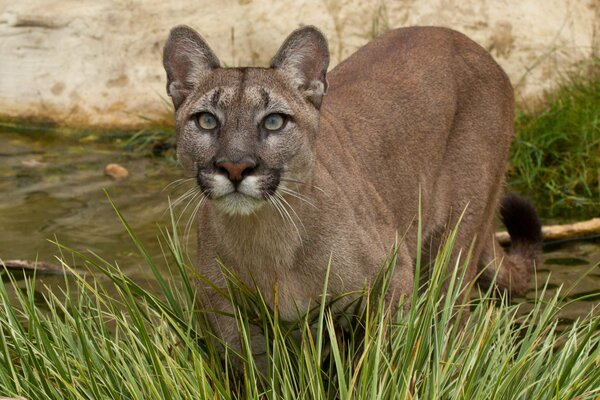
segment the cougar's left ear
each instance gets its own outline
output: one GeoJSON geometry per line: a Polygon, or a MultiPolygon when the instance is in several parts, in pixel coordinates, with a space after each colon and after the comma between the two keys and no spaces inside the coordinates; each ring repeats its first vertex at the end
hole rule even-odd
{"type": "Polygon", "coordinates": [[[329,54],[327,41],[322,33],[316,28],[312,26],[307,26],[296,30],[289,35],[271,62],[271,67],[281,71],[292,83],[298,90],[302,91],[308,99],[317,109],[320,108],[323,96],[326,92],[328,84],[327,85],[326,74],[329,62],[329,54]]]}
{"type": "Polygon", "coordinates": [[[167,93],[171,97],[176,110],[182,104],[193,89],[211,70],[219,67],[220,63],[217,57],[200,35],[192,29],[186,26],[177,26],[171,30],[169,37],[164,47],[163,56],[163,64],[167,74],[167,93]]]}

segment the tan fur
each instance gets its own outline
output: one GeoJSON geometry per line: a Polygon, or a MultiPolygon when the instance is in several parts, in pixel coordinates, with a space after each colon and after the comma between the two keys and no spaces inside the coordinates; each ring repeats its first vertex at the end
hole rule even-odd
{"type": "MultiPolygon", "coordinates": [[[[250,286],[256,284],[272,306],[276,290],[282,319],[292,319],[319,301],[330,256],[332,261],[329,291],[333,296],[360,289],[374,278],[398,235],[407,234],[401,246],[392,288],[394,298],[411,293],[416,245],[416,220],[421,192],[423,236],[430,249],[436,250],[447,226],[453,226],[466,208],[457,241],[457,250],[467,251],[476,238],[466,280],[474,280],[479,262],[485,264],[493,253],[492,224],[503,182],[507,157],[513,133],[513,91],[506,75],[485,50],[460,33],[444,28],[418,27],[393,30],[365,46],[325,76],[328,60],[326,41],[315,28],[304,28],[293,33],[273,60],[273,68],[214,68],[218,62],[204,41],[187,27],[175,28],[165,48],[165,67],[169,76],[168,88],[176,107],[179,161],[190,174],[204,178],[221,173],[212,166],[216,157],[225,157],[229,163],[250,157],[258,162],[258,167],[252,172],[259,189],[268,171],[281,170],[281,179],[277,191],[285,200],[290,219],[260,196],[240,206],[249,197],[235,192],[228,199],[209,199],[198,215],[198,267],[201,273],[222,285],[224,280],[214,258],[218,257],[250,286]],[[293,123],[277,134],[263,135],[257,126],[270,111],[293,115],[293,123]],[[198,131],[192,116],[208,109],[223,122],[214,135],[198,131]],[[222,91],[218,105],[207,106],[216,89],[222,91]],[[186,87],[190,74],[201,77],[186,87]],[[264,110],[265,90],[269,98],[268,112],[264,110]],[[294,189],[297,198],[280,188],[294,189]]],[[[235,322],[225,317],[215,321],[225,339],[235,343],[237,332],[235,322]]],[[[217,309],[227,308],[226,302],[207,289],[205,300],[217,309]]],[[[521,271],[531,271],[531,260],[516,256],[510,259],[522,266],[521,271]]],[[[500,247],[495,248],[500,257],[509,258],[500,247]]]]}

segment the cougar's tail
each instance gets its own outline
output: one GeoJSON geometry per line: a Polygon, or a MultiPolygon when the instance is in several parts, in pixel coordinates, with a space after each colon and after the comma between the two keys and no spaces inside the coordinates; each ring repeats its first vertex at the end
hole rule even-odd
{"type": "Polygon", "coordinates": [[[533,205],[528,200],[513,194],[509,194],[502,199],[500,207],[500,217],[506,227],[511,239],[511,245],[506,251],[494,240],[492,255],[489,250],[483,256],[480,265],[483,270],[479,281],[488,287],[495,277],[495,285],[501,289],[508,290],[511,294],[519,296],[524,294],[529,288],[531,277],[534,267],[540,263],[543,238],[541,227],[541,223],[533,205]]]}

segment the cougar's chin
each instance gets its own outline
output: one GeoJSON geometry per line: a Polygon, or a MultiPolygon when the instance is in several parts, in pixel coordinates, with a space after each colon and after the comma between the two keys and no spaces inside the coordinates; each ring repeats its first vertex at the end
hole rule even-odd
{"type": "Polygon", "coordinates": [[[237,215],[246,216],[254,213],[266,203],[264,199],[261,199],[250,196],[238,191],[236,191],[212,200],[218,210],[228,215],[233,216],[237,215]]]}

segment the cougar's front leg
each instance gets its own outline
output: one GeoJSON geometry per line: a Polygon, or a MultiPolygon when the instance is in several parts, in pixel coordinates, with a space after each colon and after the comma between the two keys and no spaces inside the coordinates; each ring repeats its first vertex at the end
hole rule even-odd
{"type": "MultiPolygon", "coordinates": [[[[218,340],[216,341],[220,351],[224,354],[225,345],[238,354],[231,357],[231,361],[240,371],[243,367],[243,358],[247,357],[244,341],[244,335],[243,331],[239,325],[236,315],[237,311],[232,304],[230,299],[217,292],[213,289],[205,289],[200,296],[201,301],[201,305],[211,326],[218,340]]],[[[253,359],[259,371],[266,373],[267,367],[266,346],[264,336],[260,328],[250,323],[246,334],[248,335],[253,359]]],[[[230,350],[229,354],[233,354],[230,350]]]]}
{"type": "Polygon", "coordinates": [[[414,261],[408,250],[408,246],[404,242],[399,245],[395,267],[390,282],[390,286],[386,295],[386,301],[392,308],[394,311],[398,306],[400,301],[403,297],[403,310],[407,312],[410,308],[410,300],[413,289],[414,281],[414,261]]]}

